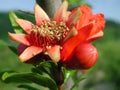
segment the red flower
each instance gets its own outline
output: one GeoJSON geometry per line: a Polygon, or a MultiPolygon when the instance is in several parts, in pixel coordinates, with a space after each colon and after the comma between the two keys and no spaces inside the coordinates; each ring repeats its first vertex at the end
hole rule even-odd
{"type": "Polygon", "coordinates": [[[74,52],[78,50],[80,48],[76,49],[80,44],[93,41],[94,40],[103,36],[103,32],[102,31],[104,27],[105,23],[104,17],[103,14],[99,14],[93,15],[89,7],[87,6],[82,6],[73,10],[70,12],[67,11],[68,4],[65,0],[59,9],[54,16],[52,20],[50,20],[46,13],[43,11],[41,7],[39,7],[36,3],[35,8],[35,13],[36,25],[35,25],[28,21],[21,19],[16,19],[16,21],[23,29],[26,33],[27,34],[15,34],[9,33],[10,38],[14,41],[19,42],[22,48],[18,47],[18,52],[20,52],[19,59],[23,62],[25,62],[29,60],[35,56],[41,53],[45,53],[44,54],[49,56],[53,61],[57,62],[60,60],[61,63],[65,65],[68,60],[70,63],[71,58],[73,58],[74,54],[74,52]]]}
{"type": "Polygon", "coordinates": [[[36,4],[34,9],[35,13],[36,25],[32,24],[32,23],[26,20],[20,19],[17,18],[16,21],[23,29],[26,33],[27,34],[17,34],[9,33],[10,38],[14,41],[19,42],[20,44],[18,48],[19,59],[23,62],[25,62],[29,60],[38,54],[43,53],[50,56],[53,61],[58,62],[60,59],[60,45],[63,40],[66,36],[69,31],[69,29],[66,25],[65,23],[66,21],[67,6],[68,6],[67,2],[65,1],[60,8],[56,13],[53,19],[51,21],[50,18],[48,16],[39,5],[36,4]]]}
{"type": "Polygon", "coordinates": [[[93,52],[95,53],[92,53],[89,51],[91,47],[92,49],[93,47],[90,46],[92,45],[82,44],[85,43],[89,43],[94,40],[103,36],[103,32],[102,31],[104,28],[105,24],[104,15],[102,14],[97,14],[95,15],[93,14],[88,6],[80,6],[80,8],[76,8],[73,10],[72,11],[70,15],[69,14],[69,18],[67,24],[70,28],[71,24],[68,22],[71,22],[72,19],[70,18],[78,11],[82,12],[81,13],[80,17],[78,17],[78,18],[74,24],[75,25],[73,25],[75,29],[77,32],[77,34],[73,37],[69,39],[64,43],[62,47],[63,49],[61,51],[61,61],[67,68],[72,69],[89,68],[93,66],[96,61],[98,57],[98,54],[95,48],[94,49],[93,52]],[[91,57],[91,58],[88,59],[89,53],[91,57]],[[78,55],[77,53],[78,51],[79,53],[78,55]],[[77,56],[75,55],[77,54],[77,56]],[[77,48],[78,47],[80,48],[77,48]]]}

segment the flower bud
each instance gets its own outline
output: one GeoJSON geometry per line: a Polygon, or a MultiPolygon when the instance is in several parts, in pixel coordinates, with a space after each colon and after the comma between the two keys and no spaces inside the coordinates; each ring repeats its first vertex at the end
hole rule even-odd
{"type": "Polygon", "coordinates": [[[71,59],[66,61],[67,62],[64,62],[66,68],[69,69],[88,69],[92,67],[95,63],[98,58],[98,53],[96,48],[90,44],[88,43],[84,43],[79,45],[75,48],[75,50],[74,54],[71,59]]]}
{"type": "Polygon", "coordinates": [[[87,69],[93,66],[98,58],[98,53],[96,48],[90,44],[86,43],[84,44],[82,44],[78,46],[77,47],[75,51],[75,56],[77,60],[78,60],[81,67],[81,68],[86,69],[87,69]]]}

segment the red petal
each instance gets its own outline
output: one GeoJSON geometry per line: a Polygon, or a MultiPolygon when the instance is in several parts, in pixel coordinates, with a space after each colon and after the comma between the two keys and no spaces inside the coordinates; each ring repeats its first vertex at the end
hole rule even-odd
{"type": "Polygon", "coordinates": [[[68,4],[66,0],[64,0],[63,4],[61,6],[54,16],[53,20],[58,21],[56,22],[65,21],[66,20],[66,16],[67,12],[68,4]]]}
{"type": "Polygon", "coordinates": [[[47,49],[47,52],[48,54],[54,62],[58,62],[60,59],[60,46],[58,45],[56,45],[54,46],[49,49],[47,49]]]}
{"type": "Polygon", "coordinates": [[[69,39],[63,44],[63,48],[61,52],[61,59],[64,61],[69,59],[67,58],[70,58],[73,52],[75,47],[79,44],[85,42],[85,41],[88,37],[90,32],[91,32],[93,25],[93,23],[90,23],[90,24],[82,28],[78,31],[78,35],[75,36],[69,39]]]}
{"type": "Polygon", "coordinates": [[[28,46],[30,45],[30,42],[28,40],[28,35],[22,34],[16,34],[8,33],[10,38],[12,39],[10,40],[14,40],[13,41],[21,43],[28,46]]]}
{"type": "Polygon", "coordinates": [[[82,5],[84,6],[80,6],[81,15],[79,19],[76,24],[76,28],[79,29],[82,27],[83,27],[87,24],[88,24],[90,19],[93,15],[91,10],[88,6],[82,5]]]}
{"type": "Polygon", "coordinates": [[[94,15],[91,19],[92,22],[93,20],[93,28],[89,36],[88,40],[91,41],[92,41],[103,36],[103,34],[102,30],[103,30],[105,26],[105,22],[104,15],[102,14],[98,14],[94,15]]]}
{"type": "Polygon", "coordinates": [[[20,19],[16,19],[16,21],[23,29],[23,30],[29,34],[30,34],[32,27],[32,23],[26,20],[20,19]]]}
{"type": "Polygon", "coordinates": [[[102,37],[104,35],[103,31],[101,31],[93,35],[88,37],[87,41],[90,42],[97,39],[102,37]]]}
{"type": "Polygon", "coordinates": [[[49,17],[48,16],[41,7],[37,4],[36,4],[34,8],[35,13],[36,25],[38,25],[38,26],[44,21],[50,21],[49,17]]]}
{"type": "Polygon", "coordinates": [[[70,16],[67,21],[68,22],[66,22],[68,27],[71,27],[71,25],[74,25],[78,20],[80,18],[81,12],[79,8],[75,9],[73,13],[72,12],[70,16]]]}
{"type": "Polygon", "coordinates": [[[42,52],[42,48],[34,46],[29,46],[31,47],[26,48],[19,57],[20,61],[24,62],[28,60],[38,54],[42,52]]]}
{"type": "Polygon", "coordinates": [[[95,22],[94,23],[94,27],[91,33],[90,34],[91,36],[99,32],[104,29],[105,25],[105,21],[104,16],[103,14],[98,14],[94,15],[91,19],[91,21],[95,22]]]}

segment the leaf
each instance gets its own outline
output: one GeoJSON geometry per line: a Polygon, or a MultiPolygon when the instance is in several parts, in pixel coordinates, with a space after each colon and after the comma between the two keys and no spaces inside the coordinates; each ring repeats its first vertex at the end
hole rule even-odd
{"type": "Polygon", "coordinates": [[[10,12],[9,15],[10,20],[12,25],[14,29],[14,32],[17,33],[24,33],[24,32],[21,27],[17,24],[15,20],[17,17],[15,13],[14,12],[10,12]]]}
{"type": "MultiPolygon", "coordinates": [[[[7,83],[13,82],[13,83],[22,83],[22,82],[27,82],[27,83],[31,81],[26,80],[26,78],[25,79],[23,75],[26,73],[15,73],[15,72],[10,73],[10,72],[6,72],[2,76],[2,80],[7,83]]],[[[27,73],[26,74],[27,74],[27,73]]]]}
{"type": "Polygon", "coordinates": [[[78,83],[83,80],[86,79],[87,75],[94,69],[92,68],[84,72],[81,76],[74,78],[74,84],[71,88],[70,90],[73,90],[78,83]]]}
{"type": "Polygon", "coordinates": [[[33,73],[35,70],[36,72],[41,74],[42,72],[42,74],[46,73],[51,76],[51,71],[54,71],[52,70],[57,69],[57,64],[51,61],[45,61],[47,62],[42,62],[36,66],[37,67],[33,69],[33,73]]]}
{"type": "Polygon", "coordinates": [[[63,84],[64,80],[64,76],[62,71],[60,67],[58,67],[60,66],[55,63],[51,61],[47,61],[45,62],[41,62],[38,66],[37,64],[36,68],[33,69],[33,72],[36,72],[41,74],[46,75],[53,79],[56,83],[58,85],[59,85],[63,84]]]}
{"type": "Polygon", "coordinates": [[[4,81],[2,79],[2,75],[6,72],[13,73],[11,72],[16,72],[12,70],[8,70],[6,71],[0,71],[0,81],[4,81]]]}
{"type": "Polygon", "coordinates": [[[69,79],[76,74],[77,71],[75,70],[67,70],[64,68],[63,67],[63,71],[65,75],[65,82],[69,79]]]}
{"type": "Polygon", "coordinates": [[[7,73],[7,72],[3,74],[2,79],[3,80],[8,83],[11,82],[21,82],[19,83],[24,82],[28,82],[26,83],[30,82],[28,83],[32,82],[35,83],[39,85],[41,85],[45,87],[47,87],[51,90],[57,90],[57,86],[55,82],[54,83],[53,79],[47,77],[39,74],[37,73],[7,73]]]}
{"type": "Polygon", "coordinates": [[[81,4],[82,2],[82,0],[68,0],[69,4],[81,4]]]}
{"type": "Polygon", "coordinates": [[[24,88],[28,90],[41,90],[39,89],[38,89],[35,87],[28,85],[19,85],[18,88],[24,88]]]}
{"type": "Polygon", "coordinates": [[[0,45],[2,46],[6,46],[6,43],[2,40],[0,40],[0,45]]]}
{"type": "Polygon", "coordinates": [[[9,47],[9,49],[15,53],[16,53],[16,48],[17,50],[16,46],[16,43],[13,43],[9,41],[1,40],[0,39],[0,44],[1,46],[5,46],[9,47]]]}

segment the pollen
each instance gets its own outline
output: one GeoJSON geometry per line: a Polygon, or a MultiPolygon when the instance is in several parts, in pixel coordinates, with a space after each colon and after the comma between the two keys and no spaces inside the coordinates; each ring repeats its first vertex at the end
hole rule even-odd
{"type": "Polygon", "coordinates": [[[64,22],[60,22],[58,23],[55,21],[50,21],[48,22],[42,22],[40,26],[33,25],[32,29],[31,30],[30,41],[31,39],[32,44],[43,47],[47,47],[51,46],[55,44],[60,44],[66,36],[69,31],[69,29],[64,22]]]}

